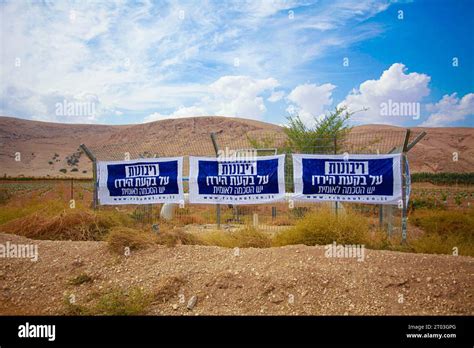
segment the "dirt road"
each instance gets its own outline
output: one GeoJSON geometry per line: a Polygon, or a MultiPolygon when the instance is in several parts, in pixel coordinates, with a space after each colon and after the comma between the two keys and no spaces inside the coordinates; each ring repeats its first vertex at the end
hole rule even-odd
{"type": "Polygon", "coordinates": [[[354,258],[325,258],[324,247],[288,246],[279,248],[235,250],[217,247],[191,246],[164,247],[156,246],[134,252],[129,256],[118,256],[108,251],[106,242],[35,241],[12,235],[0,234],[0,245],[13,244],[37,244],[39,255],[37,262],[22,258],[0,258],[0,314],[64,314],[64,296],[74,294],[77,303],[87,305],[89,300],[114,288],[130,288],[139,287],[153,294],[154,299],[146,314],[153,315],[279,315],[386,315],[390,314],[419,315],[447,314],[452,315],[474,315],[474,258],[458,256],[414,254],[373,250],[366,250],[364,261],[359,262],[354,258]],[[70,284],[71,278],[85,273],[93,280],[79,285],[70,284]],[[195,295],[198,300],[192,309],[187,309],[188,300],[195,295]]]}

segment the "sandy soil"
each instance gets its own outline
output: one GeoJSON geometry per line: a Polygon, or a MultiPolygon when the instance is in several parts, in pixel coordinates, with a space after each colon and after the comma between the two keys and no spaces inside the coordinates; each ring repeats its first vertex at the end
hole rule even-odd
{"type": "Polygon", "coordinates": [[[36,263],[28,259],[0,258],[0,314],[64,314],[64,294],[74,294],[78,304],[85,304],[95,294],[107,293],[113,287],[125,288],[140,287],[156,295],[148,314],[153,315],[336,315],[387,315],[391,314],[414,315],[474,315],[474,258],[458,256],[414,254],[373,250],[366,250],[364,262],[348,258],[327,258],[324,254],[324,247],[292,246],[264,249],[240,249],[237,256],[235,250],[217,247],[191,246],[164,247],[159,245],[135,252],[128,257],[111,254],[103,242],[36,241],[12,235],[0,234],[0,244],[12,243],[23,244],[34,243],[38,245],[39,258],[36,263]],[[76,285],[69,285],[70,278],[85,273],[93,278],[93,282],[76,285]],[[187,303],[192,296],[197,296],[197,301],[193,309],[187,309],[187,303]]]}

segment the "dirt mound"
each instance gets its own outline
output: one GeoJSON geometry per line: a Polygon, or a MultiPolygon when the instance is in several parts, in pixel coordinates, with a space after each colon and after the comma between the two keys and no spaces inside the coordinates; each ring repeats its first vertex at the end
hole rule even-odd
{"type": "Polygon", "coordinates": [[[0,244],[38,244],[39,257],[37,263],[28,259],[8,258],[0,260],[0,314],[65,314],[65,298],[74,298],[77,305],[86,307],[95,299],[117,289],[129,290],[140,289],[154,296],[145,313],[151,315],[278,315],[365,315],[432,315],[437,314],[460,315],[473,315],[474,309],[472,274],[474,270],[473,258],[460,256],[413,254],[387,251],[367,250],[364,261],[359,263],[356,258],[327,258],[324,247],[293,246],[259,249],[250,248],[234,249],[206,246],[179,245],[175,247],[155,246],[133,252],[128,256],[119,256],[109,251],[105,242],[37,241],[13,235],[0,234],[0,244]],[[93,281],[77,283],[70,280],[85,276],[93,281]],[[188,309],[190,300],[194,295],[197,301],[188,309]]]}

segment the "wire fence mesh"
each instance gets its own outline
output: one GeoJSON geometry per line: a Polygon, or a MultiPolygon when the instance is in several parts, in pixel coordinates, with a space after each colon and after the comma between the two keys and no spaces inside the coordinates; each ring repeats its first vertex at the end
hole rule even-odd
{"type": "MultiPolygon", "coordinates": [[[[208,134],[191,135],[176,145],[165,138],[147,138],[147,140],[131,142],[127,139],[122,139],[115,144],[96,145],[86,148],[96,161],[129,160],[143,158],[184,156],[183,167],[184,190],[188,193],[189,156],[198,156],[215,157],[219,154],[224,156],[253,150],[258,156],[285,154],[285,186],[288,193],[293,192],[292,153],[329,154],[379,154],[400,152],[406,139],[407,131],[390,129],[374,132],[370,132],[360,127],[347,134],[344,138],[326,137],[315,138],[300,145],[290,144],[285,132],[271,132],[240,136],[219,132],[208,134]]],[[[218,205],[186,204],[180,207],[175,205],[172,223],[178,226],[187,226],[200,225],[200,228],[214,228],[218,225],[222,228],[231,229],[243,226],[252,226],[271,232],[275,232],[293,225],[309,212],[325,207],[342,214],[348,210],[354,210],[370,218],[373,223],[393,233],[400,231],[402,211],[396,206],[382,206],[354,203],[308,203],[283,201],[278,203],[255,205],[218,205]]],[[[41,202],[43,198],[54,195],[67,206],[70,200],[75,200],[79,206],[89,209],[94,205],[94,180],[63,179],[59,180],[9,181],[1,182],[1,188],[15,195],[30,195],[41,202]]],[[[150,205],[96,206],[101,211],[113,210],[117,214],[122,214],[143,225],[159,224],[163,219],[160,214],[163,204],[150,205]]],[[[408,142],[410,143],[420,135],[411,133],[408,142]]]]}
{"type": "MultiPolygon", "coordinates": [[[[380,154],[401,152],[407,134],[406,130],[385,130],[374,132],[369,132],[363,129],[353,130],[342,138],[332,137],[321,137],[305,141],[303,147],[290,144],[286,134],[277,132],[261,133],[256,136],[235,137],[218,132],[195,140],[191,137],[178,146],[162,138],[143,141],[127,142],[93,147],[89,148],[97,161],[130,160],[142,158],[184,156],[183,166],[184,190],[188,193],[189,156],[202,156],[215,157],[219,154],[223,155],[243,153],[253,149],[258,156],[278,154],[285,154],[285,184],[287,192],[293,192],[292,153],[328,154],[380,154]]],[[[197,224],[212,227],[217,225],[222,228],[233,228],[237,226],[252,226],[269,231],[277,231],[293,225],[307,213],[323,207],[328,207],[338,213],[351,209],[367,216],[376,224],[392,233],[400,230],[401,222],[401,210],[396,207],[351,203],[321,203],[280,202],[271,204],[241,206],[237,205],[218,205],[186,204],[185,206],[175,207],[173,221],[178,225],[188,225],[197,224]]],[[[138,205],[122,206],[118,209],[110,206],[97,206],[101,210],[115,209],[129,215],[144,224],[158,224],[161,219],[160,212],[163,205],[138,205]]],[[[417,134],[412,133],[409,138],[409,142],[416,138],[417,134]]]]}
{"type": "MultiPolygon", "coordinates": [[[[130,142],[126,141],[116,144],[107,144],[103,146],[93,146],[88,148],[97,161],[113,161],[130,160],[144,158],[169,157],[183,157],[183,187],[186,193],[189,188],[187,179],[189,175],[189,156],[206,156],[215,157],[216,153],[210,135],[199,139],[187,138],[178,146],[163,138],[155,138],[152,140],[130,142]]],[[[215,209],[211,206],[194,205],[190,206],[188,205],[184,207],[177,207],[174,216],[174,222],[180,225],[197,224],[199,223],[216,224],[215,209]]],[[[122,213],[131,215],[133,219],[144,224],[158,224],[161,218],[160,214],[163,204],[148,205],[124,205],[119,208],[122,213]]],[[[109,210],[115,208],[110,206],[99,206],[97,208],[103,210],[109,210]]]]}
{"type": "MultiPolygon", "coordinates": [[[[353,131],[341,138],[333,137],[320,137],[305,141],[301,144],[290,144],[288,139],[284,133],[274,134],[276,133],[263,134],[257,139],[250,137],[243,139],[238,139],[230,137],[216,137],[219,150],[223,153],[230,153],[254,149],[264,149],[261,153],[257,151],[257,155],[276,154],[285,154],[285,184],[287,192],[293,192],[293,178],[292,153],[321,154],[380,154],[401,152],[407,134],[406,130],[387,130],[375,132],[353,131]]],[[[354,210],[370,218],[373,222],[391,233],[400,232],[401,226],[401,208],[389,206],[377,206],[366,204],[333,202],[329,203],[307,203],[290,201],[265,205],[239,206],[220,206],[222,223],[237,222],[251,224],[258,228],[273,231],[277,231],[284,227],[293,225],[306,214],[324,207],[331,209],[338,213],[342,213],[349,209],[354,210]]],[[[410,141],[416,138],[417,134],[410,134],[410,141]]]]}

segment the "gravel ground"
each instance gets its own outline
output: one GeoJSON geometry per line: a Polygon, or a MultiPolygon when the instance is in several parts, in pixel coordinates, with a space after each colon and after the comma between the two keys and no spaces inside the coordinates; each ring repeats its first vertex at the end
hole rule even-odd
{"type": "Polygon", "coordinates": [[[157,245],[144,250],[132,252],[130,256],[118,256],[109,252],[105,242],[35,241],[14,235],[0,234],[0,243],[38,244],[39,261],[15,258],[0,258],[0,314],[54,314],[65,314],[64,297],[68,294],[74,294],[77,304],[86,304],[98,294],[107,293],[113,288],[129,289],[139,287],[154,294],[154,300],[148,311],[150,315],[431,315],[439,314],[456,315],[474,315],[474,259],[470,257],[439,255],[415,254],[366,249],[365,260],[359,263],[355,258],[326,258],[323,246],[308,247],[302,245],[263,249],[240,249],[238,253],[234,250],[219,247],[189,246],[166,247],[157,245]],[[77,286],[69,283],[72,278],[84,273],[94,280],[77,286]],[[193,295],[197,300],[191,310],[186,307],[193,295]]]}

